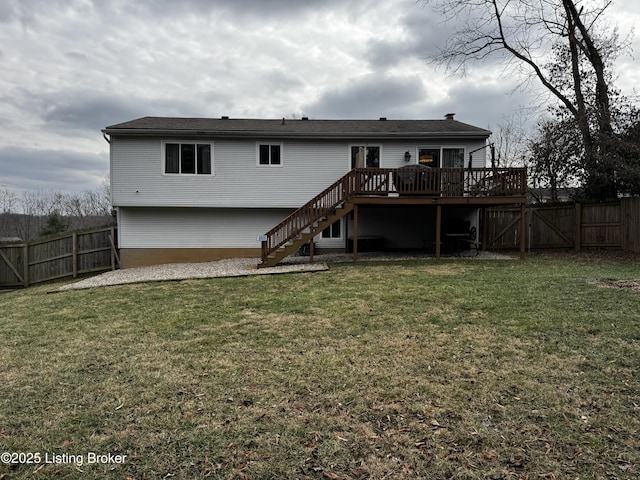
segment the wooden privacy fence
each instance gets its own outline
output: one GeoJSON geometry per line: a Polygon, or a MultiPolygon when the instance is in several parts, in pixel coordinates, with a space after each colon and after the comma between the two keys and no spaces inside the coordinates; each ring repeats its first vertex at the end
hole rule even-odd
{"type": "MultiPolygon", "coordinates": [[[[640,252],[640,197],[630,197],[616,202],[603,204],[588,204],[574,203],[558,205],[531,205],[526,208],[526,222],[527,228],[525,241],[527,249],[543,249],[572,248],[577,250],[588,247],[609,248],[616,248],[634,252],[640,252]]],[[[521,208],[497,207],[485,210],[483,235],[486,248],[495,250],[519,248],[521,208]]]]}
{"type": "Polygon", "coordinates": [[[24,243],[0,245],[0,288],[22,287],[53,280],[70,277],[75,278],[83,274],[116,269],[119,263],[116,245],[115,227],[108,227],[94,230],[70,233],[63,236],[24,243]]]}

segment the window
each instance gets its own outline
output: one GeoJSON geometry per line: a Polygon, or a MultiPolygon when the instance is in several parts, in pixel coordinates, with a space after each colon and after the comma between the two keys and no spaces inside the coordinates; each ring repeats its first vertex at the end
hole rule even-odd
{"type": "Polygon", "coordinates": [[[341,238],[341,220],[338,220],[321,232],[321,237],[327,239],[334,239],[341,238]]]}
{"type": "Polygon", "coordinates": [[[418,150],[418,163],[435,168],[464,168],[464,148],[450,148],[446,147],[442,148],[438,147],[420,147],[418,150]]]}
{"type": "Polygon", "coordinates": [[[380,146],[369,146],[351,145],[351,168],[376,168],[380,167],[380,146]]]}
{"type": "Polygon", "coordinates": [[[282,145],[280,144],[258,144],[258,165],[270,166],[280,166],[282,161],[281,157],[282,145]]]}
{"type": "Polygon", "coordinates": [[[208,143],[164,143],[164,172],[168,174],[199,174],[203,175],[212,173],[212,144],[208,143]]]}
{"type": "MultiPolygon", "coordinates": [[[[457,171],[443,173],[442,184],[443,194],[450,196],[462,196],[464,191],[464,175],[461,171],[457,171]]],[[[464,148],[443,148],[442,153],[442,158],[443,168],[451,168],[460,169],[464,168],[464,148]]]]}
{"type": "Polygon", "coordinates": [[[440,167],[440,148],[418,148],[418,163],[429,167],[436,168],[440,167]]]}
{"type": "Polygon", "coordinates": [[[464,148],[443,148],[443,168],[464,168],[464,148]]]}

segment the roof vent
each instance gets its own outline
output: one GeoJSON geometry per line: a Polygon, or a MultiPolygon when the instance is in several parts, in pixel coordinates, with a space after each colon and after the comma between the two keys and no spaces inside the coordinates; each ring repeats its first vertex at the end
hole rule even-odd
{"type": "Polygon", "coordinates": [[[449,113],[445,114],[445,119],[448,120],[454,120],[455,113],[449,113]]]}
{"type": "Polygon", "coordinates": [[[387,119],[387,117],[380,117],[379,120],[382,121],[386,121],[387,119]]]}
{"type": "Polygon", "coordinates": [[[229,116],[222,116],[221,119],[224,120],[228,120],[229,118],[229,116]]]}

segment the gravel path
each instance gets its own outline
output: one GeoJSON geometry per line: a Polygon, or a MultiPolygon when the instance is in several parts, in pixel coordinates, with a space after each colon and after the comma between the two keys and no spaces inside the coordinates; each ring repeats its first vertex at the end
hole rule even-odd
{"type": "MultiPolygon", "coordinates": [[[[213,262],[169,264],[119,270],[108,272],[60,287],[58,291],[157,281],[212,278],[223,277],[231,277],[299,272],[314,272],[328,270],[328,263],[352,262],[352,254],[314,255],[314,263],[309,263],[309,257],[290,257],[276,267],[257,269],[258,258],[241,258],[227,259],[213,262]]],[[[429,259],[433,255],[419,254],[408,255],[404,254],[363,253],[358,255],[358,259],[370,261],[429,259]]],[[[481,252],[479,256],[457,257],[458,258],[485,259],[510,259],[514,257],[485,252],[481,252]]]]}
{"type": "Polygon", "coordinates": [[[60,291],[67,290],[157,281],[230,277],[297,272],[307,272],[327,270],[328,266],[324,263],[289,264],[261,269],[257,269],[258,259],[250,258],[236,258],[212,262],[168,264],[111,271],[61,287],[60,291]]]}

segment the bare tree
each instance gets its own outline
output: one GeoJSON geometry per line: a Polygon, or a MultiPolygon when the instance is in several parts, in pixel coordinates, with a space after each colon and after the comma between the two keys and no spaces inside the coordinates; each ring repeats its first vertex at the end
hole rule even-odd
{"type": "Polygon", "coordinates": [[[75,193],[65,193],[55,190],[46,190],[24,191],[20,197],[6,187],[0,185],[0,236],[17,236],[25,240],[30,240],[37,237],[41,232],[51,230],[45,228],[52,219],[64,221],[70,230],[98,227],[111,225],[114,221],[111,211],[108,182],[105,181],[100,187],[94,190],[86,190],[75,193]]]}
{"type": "Polygon", "coordinates": [[[496,165],[502,167],[520,167],[525,166],[527,159],[527,142],[528,134],[525,126],[527,119],[524,111],[521,109],[509,115],[505,114],[495,128],[492,128],[493,132],[491,139],[495,146],[496,156],[496,165]]]}
{"type": "Polygon", "coordinates": [[[13,219],[15,215],[15,211],[17,204],[17,195],[9,189],[7,185],[0,183],[0,237],[6,237],[17,236],[12,227],[13,225],[13,219]]]}
{"type": "Polygon", "coordinates": [[[579,131],[576,128],[575,123],[560,119],[546,118],[539,123],[537,137],[528,142],[529,153],[531,158],[529,162],[529,173],[534,182],[534,185],[548,190],[552,201],[558,201],[560,188],[576,187],[581,174],[582,166],[580,160],[582,149],[579,131]]]}
{"type": "Polygon", "coordinates": [[[17,195],[11,190],[10,190],[6,184],[0,183],[0,213],[14,213],[17,203],[17,195]]]}
{"type": "Polygon", "coordinates": [[[610,92],[611,76],[608,71],[608,66],[625,45],[615,30],[609,32],[602,24],[603,15],[614,0],[583,1],[579,0],[424,0],[424,3],[431,4],[456,25],[447,42],[430,60],[446,67],[451,73],[464,73],[469,61],[485,61],[490,57],[498,57],[509,66],[513,66],[533,77],[572,115],[580,133],[584,150],[585,187],[589,194],[597,199],[617,196],[614,169],[607,160],[608,146],[614,131],[611,121],[610,92]],[[561,63],[548,61],[555,48],[567,60],[561,63]],[[563,70],[565,74],[557,75],[558,70],[563,70]],[[588,108],[591,103],[596,109],[588,108]]]}

